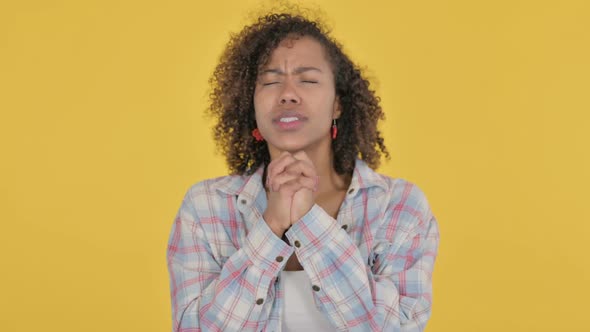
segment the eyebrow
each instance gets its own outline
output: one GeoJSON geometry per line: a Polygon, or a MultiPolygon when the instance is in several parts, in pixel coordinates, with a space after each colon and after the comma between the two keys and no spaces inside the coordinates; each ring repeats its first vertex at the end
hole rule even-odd
{"type": "MultiPolygon", "coordinates": [[[[297,75],[308,71],[317,71],[321,73],[323,72],[320,69],[315,67],[308,66],[306,67],[298,67],[293,70],[292,73],[293,74],[297,75]]],[[[260,75],[269,74],[285,75],[285,72],[278,68],[269,68],[271,69],[266,69],[261,72],[260,75]]]]}

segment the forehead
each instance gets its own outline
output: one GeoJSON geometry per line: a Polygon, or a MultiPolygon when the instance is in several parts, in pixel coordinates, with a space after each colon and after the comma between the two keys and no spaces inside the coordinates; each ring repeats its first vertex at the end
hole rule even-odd
{"type": "Polygon", "coordinates": [[[306,36],[299,36],[295,37],[289,37],[280,42],[276,49],[271,52],[268,63],[263,67],[289,67],[305,65],[306,66],[320,66],[323,68],[328,68],[329,64],[324,47],[316,40],[314,38],[306,36]]]}

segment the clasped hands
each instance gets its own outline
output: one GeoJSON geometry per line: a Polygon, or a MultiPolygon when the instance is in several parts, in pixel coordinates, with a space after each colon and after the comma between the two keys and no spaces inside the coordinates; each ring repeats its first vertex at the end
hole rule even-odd
{"type": "Polygon", "coordinates": [[[279,157],[274,160],[269,164],[267,169],[266,186],[268,190],[267,201],[267,208],[263,215],[264,220],[278,237],[282,237],[284,233],[289,227],[303,216],[312,208],[315,203],[316,192],[319,184],[319,178],[316,172],[315,167],[305,152],[301,151],[292,154],[286,151],[281,153],[279,157]]]}

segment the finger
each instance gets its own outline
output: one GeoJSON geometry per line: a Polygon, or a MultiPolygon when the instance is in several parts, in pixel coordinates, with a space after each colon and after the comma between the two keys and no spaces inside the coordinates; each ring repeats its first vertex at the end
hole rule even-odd
{"type": "Polygon", "coordinates": [[[306,167],[307,172],[302,172],[307,176],[312,177],[317,176],[317,174],[315,166],[313,162],[305,151],[301,150],[293,154],[293,157],[298,160],[302,162],[307,168],[306,167]]]}
{"type": "Polygon", "coordinates": [[[314,192],[318,190],[319,181],[319,177],[316,176],[316,177],[309,178],[311,177],[301,177],[297,179],[300,184],[302,185],[302,187],[306,188],[314,192]]]}
{"type": "Polygon", "coordinates": [[[295,160],[297,161],[293,162],[285,167],[285,172],[287,172],[293,174],[300,174],[306,177],[313,177],[317,175],[315,169],[312,164],[306,161],[302,160],[295,160]]]}
{"type": "Polygon", "coordinates": [[[280,160],[287,156],[292,155],[292,154],[287,151],[284,151],[280,153],[279,156],[271,161],[268,166],[269,170],[273,168],[280,160]]]}
{"type": "Polygon", "coordinates": [[[309,157],[305,151],[301,150],[302,151],[297,151],[297,152],[293,154],[293,157],[298,160],[302,160],[308,163],[314,168],[315,168],[315,165],[314,165],[312,160],[309,157]]]}
{"type": "Polygon", "coordinates": [[[287,152],[283,152],[277,159],[272,161],[269,165],[267,171],[267,177],[270,177],[271,181],[273,179],[272,178],[278,174],[283,172],[285,167],[289,164],[293,162],[295,160],[291,154],[287,152]]]}
{"type": "Polygon", "coordinates": [[[273,191],[277,191],[279,186],[286,182],[299,177],[311,179],[305,183],[311,183],[310,189],[314,190],[318,183],[318,178],[315,174],[315,170],[308,162],[300,160],[295,160],[289,164],[285,167],[283,172],[273,176],[269,183],[269,188],[272,188],[273,191]]]}
{"type": "Polygon", "coordinates": [[[303,189],[307,189],[313,192],[317,191],[318,187],[318,177],[311,178],[300,176],[294,176],[283,173],[282,175],[279,175],[280,179],[280,184],[278,181],[272,185],[273,191],[284,192],[288,192],[289,194],[293,190],[297,191],[303,189]]]}
{"type": "Polygon", "coordinates": [[[273,177],[271,181],[269,183],[269,188],[270,188],[274,191],[279,191],[280,186],[288,182],[293,180],[297,180],[297,179],[302,176],[299,174],[295,174],[284,172],[273,177]]]}
{"type": "Polygon", "coordinates": [[[298,160],[298,161],[290,164],[285,168],[285,172],[293,174],[300,174],[302,178],[308,179],[305,182],[312,191],[317,191],[319,184],[319,177],[317,174],[315,169],[312,164],[303,160],[298,160]]]}
{"type": "Polygon", "coordinates": [[[288,181],[281,185],[279,191],[280,194],[289,197],[293,196],[296,192],[304,188],[304,186],[297,179],[293,179],[295,180],[288,181]]]}

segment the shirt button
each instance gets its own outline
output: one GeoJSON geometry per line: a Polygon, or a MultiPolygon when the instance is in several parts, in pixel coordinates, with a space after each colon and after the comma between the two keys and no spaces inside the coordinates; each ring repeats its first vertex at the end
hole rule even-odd
{"type": "Polygon", "coordinates": [[[347,223],[346,225],[345,223],[344,226],[343,224],[341,228],[346,231],[348,227],[347,223]]]}
{"type": "Polygon", "coordinates": [[[348,194],[352,194],[355,190],[356,189],[353,188],[349,189],[348,194]]]}
{"type": "Polygon", "coordinates": [[[248,202],[247,201],[246,199],[241,199],[240,203],[244,205],[248,202]]]}
{"type": "Polygon", "coordinates": [[[320,290],[320,287],[316,285],[314,285],[313,284],[312,289],[317,292],[318,291],[320,290]]]}
{"type": "Polygon", "coordinates": [[[265,299],[260,298],[258,300],[257,298],[256,304],[259,305],[263,304],[264,300],[265,299]]]}
{"type": "Polygon", "coordinates": [[[277,262],[282,262],[283,261],[283,257],[281,256],[277,256],[276,259],[277,262]]]}
{"type": "Polygon", "coordinates": [[[299,248],[301,245],[299,241],[297,239],[294,243],[295,247],[299,248]]]}

